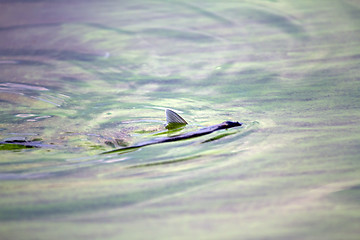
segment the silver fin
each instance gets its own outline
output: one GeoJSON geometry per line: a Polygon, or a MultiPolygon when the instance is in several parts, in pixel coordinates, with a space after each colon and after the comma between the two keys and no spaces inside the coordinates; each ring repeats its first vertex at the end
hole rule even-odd
{"type": "Polygon", "coordinates": [[[188,124],[182,117],[175,112],[169,109],[167,109],[165,110],[166,114],[166,118],[167,124],[173,124],[171,123],[180,124],[188,124]]]}

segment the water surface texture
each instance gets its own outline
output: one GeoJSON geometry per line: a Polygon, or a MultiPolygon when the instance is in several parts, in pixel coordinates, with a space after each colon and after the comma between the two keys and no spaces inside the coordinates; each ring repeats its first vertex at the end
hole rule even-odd
{"type": "Polygon", "coordinates": [[[0,181],[0,239],[275,239],[359,239],[360,230],[360,2],[353,0],[305,1],[301,0],[207,1],[140,1],[84,1],[5,0],[0,2],[0,181]],[[243,122],[242,126],[183,141],[153,145],[130,151],[104,155],[100,153],[160,137],[195,131],[227,120],[243,122]],[[164,108],[175,109],[189,124],[183,130],[166,132],[164,108]]]}

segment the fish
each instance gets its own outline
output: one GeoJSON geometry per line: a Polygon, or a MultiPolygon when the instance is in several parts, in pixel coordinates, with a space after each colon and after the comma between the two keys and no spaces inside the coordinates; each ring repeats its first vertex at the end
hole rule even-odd
{"type": "Polygon", "coordinates": [[[167,124],[165,128],[170,129],[172,129],[182,127],[188,124],[181,116],[172,110],[168,109],[165,109],[166,119],[167,124]]]}
{"type": "MultiPolygon", "coordinates": [[[[104,152],[102,154],[118,153],[130,150],[134,150],[143,147],[156,144],[171,142],[189,139],[198,137],[212,133],[219,130],[242,126],[243,124],[237,121],[225,121],[221,123],[200,129],[199,130],[182,134],[173,136],[155,138],[150,140],[138,143],[132,146],[126,147],[121,148],[104,152]]],[[[173,129],[176,127],[182,127],[188,124],[181,116],[174,111],[169,109],[165,109],[166,119],[167,124],[166,127],[168,129],[173,129]]]]}

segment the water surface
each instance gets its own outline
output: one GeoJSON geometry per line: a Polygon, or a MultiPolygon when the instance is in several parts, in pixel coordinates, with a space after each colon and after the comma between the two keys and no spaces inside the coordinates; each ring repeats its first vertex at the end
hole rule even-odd
{"type": "Polygon", "coordinates": [[[192,239],[358,239],[360,214],[359,195],[360,175],[360,78],[360,3],[350,0],[308,1],[143,1],[18,1],[0,2],[0,141],[26,141],[39,143],[34,148],[2,143],[0,166],[0,239],[192,239]],[[228,120],[244,122],[243,127],[220,131],[191,140],[154,145],[121,154],[99,155],[105,151],[130,145],[166,134],[164,108],[176,109],[190,124],[178,133],[193,131],[228,120]]]}

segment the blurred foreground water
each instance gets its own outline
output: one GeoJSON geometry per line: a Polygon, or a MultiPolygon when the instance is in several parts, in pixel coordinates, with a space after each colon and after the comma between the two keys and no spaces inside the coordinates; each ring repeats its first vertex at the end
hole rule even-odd
{"type": "Polygon", "coordinates": [[[38,144],[33,148],[15,144],[0,144],[0,239],[292,239],[359,239],[360,205],[360,3],[354,0],[304,1],[86,1],[15,1],[0,1],[0,141],[10,143],[29,142],[38,144]],[[176,109],[190,124],[178,133],[193,131],[228,120],[244,122],[243,126],[184,141],[154,145],[121,154],[98,155],[103,152],[166,135],[164,108],[176,109]]]}

